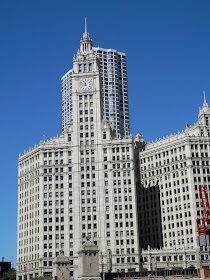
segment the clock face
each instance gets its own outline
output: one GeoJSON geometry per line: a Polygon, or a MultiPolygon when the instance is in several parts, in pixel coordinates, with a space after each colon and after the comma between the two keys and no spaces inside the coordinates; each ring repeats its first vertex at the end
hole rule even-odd
{"type": "Polygon", "coordinates": [[[86,91],[86,90],[90,90],[92,87],[92,83],[90,79],[84,79],[80,81],[80,88],[86,91]]]}

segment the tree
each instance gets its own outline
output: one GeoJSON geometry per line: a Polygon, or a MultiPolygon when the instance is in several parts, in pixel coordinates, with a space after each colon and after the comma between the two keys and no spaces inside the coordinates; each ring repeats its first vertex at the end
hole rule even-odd
{"type": "Polygon", "coordinates": [[[2,280],[16,280],[16,270],[14,268],[10,268],[9,270],[4,272],[3,275],[2,280]]]}

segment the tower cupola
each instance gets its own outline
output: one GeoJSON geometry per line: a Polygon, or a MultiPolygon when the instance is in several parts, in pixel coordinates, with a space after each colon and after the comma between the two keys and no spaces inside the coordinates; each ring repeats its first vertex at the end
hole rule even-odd
{"type": "Polygon", "coordinates": [[[85,53],[91,51],[92,49],[93,43],[92,39],[90,39],[89,33],[87,31],[87,21],[85,17],[85,32],[83,33],[83,37],[80,41],[80,51],[81,53],[85,53]]]}
{"type": "Polygon", "coordinates": [[[205,95],[205,91],[203,91],[204,96],[204,100],[203,107],[201,108],[199,108],[199,118],[201,118],[201,116],[206,114],[210,114],[210,111],[209,106],[206,100],[205,95]]]}

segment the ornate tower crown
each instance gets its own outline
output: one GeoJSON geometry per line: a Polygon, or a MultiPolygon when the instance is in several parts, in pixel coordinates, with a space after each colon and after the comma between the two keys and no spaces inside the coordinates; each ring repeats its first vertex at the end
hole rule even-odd
{"type": "Polygon", "coordinates": [[[204,96],[204,100],[203,107],[201,108],[199,108],[199,117],[204,114],[209,113],[210,113],[209,105],[208,104],[205,97],[205,91],[203,91],[204,96]]]}
{"type": "Polygon", "coordinates": [[[93,42],[90,38],[89,33],[87,31],[87,21],[85,17],[85,32],[83,33],[83,37],[80,41],[80,52],[83,53],[84,53],[88,52],[92,50],[93,42]]]}

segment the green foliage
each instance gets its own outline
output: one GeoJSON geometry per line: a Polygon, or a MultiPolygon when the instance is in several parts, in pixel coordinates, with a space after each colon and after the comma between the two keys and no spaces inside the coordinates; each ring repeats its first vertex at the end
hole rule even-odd
{"type": "Polygon", "coordinates": [[[3,280],[15,280],[16,278],[16,270],[14,268],[10,268],[8,271],[4,272],[2,279],[3,280]]]}

